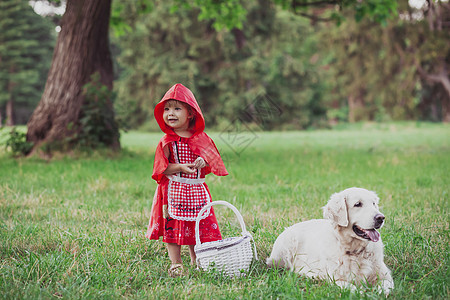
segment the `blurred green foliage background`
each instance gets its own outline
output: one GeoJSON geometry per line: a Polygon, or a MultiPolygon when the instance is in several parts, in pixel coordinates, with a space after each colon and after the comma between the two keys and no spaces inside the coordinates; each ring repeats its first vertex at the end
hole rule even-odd
{"type": "MultiPolygon", "coordinates": [[[[213,5],[187,9],[182,1],[168,1],[113,1],[112,17],[111,46],[115,67],[114,104],[119,124],[124,128],[152,130],[157,128],[153,118],[153,108],[168,88],[175,83],[181,82],[193,91],[204,112],[208,128],[223,129],[235,121],[266,130],[304,129],[328,127],[340,122],[410,120],[450,122],[450,83],[447,70],[450,60],[449,26],[450,6],[447,1],[412,1],[402,0],[395,3],[397,12],[388,19],[377,20],[377,16],[388,14],[378,8],[392,9],[393,5],[377,6],[370,11],[372,18],[361,18],[373,1],[363,1],[367,6],[348,9],[343,4],[338,13],[328,7],[326,15],[333,21],[321,22],[323,9],[309,9],[308,14],[283,8],[286,1],[252,0],[241,3],[243,9],[235,11],[236,15],[245,14],[244,20],[218,27],[217,19],[204,17],[216,9],[213,5]],[[263,110],[276,116],[262,123],[252,118],[262,98],[266,105],[263,110]]],[[[0,123],[24,124],[39,101],[43,90],[56,36],[54,29],[60,17],[55,15],[40,18],[26,1],[5,0],[0,6],[0,123]]]]}

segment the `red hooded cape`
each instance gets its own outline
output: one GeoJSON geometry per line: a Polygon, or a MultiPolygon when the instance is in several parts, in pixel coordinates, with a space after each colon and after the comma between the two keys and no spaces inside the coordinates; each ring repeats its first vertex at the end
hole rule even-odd
{"type": "Polygon", "coordinates": [[[163,148],[172,142],[181,138],[174,132],[172,128],[166,125],[163,119],[164,106],[166,101],[171,100],[177,100],[187,104],[192,108],[194,115],[194,124],[191,125],[191,131],[193,134],[188,140],[188,145],[195,154],[205,159],[209,166],[206,170],[206,174],[211,172],[218,176],[224,176],[228,174],[217,148],[211,138],[204,132],[205,124],[204,118],[200,108],[192,92],[187,88],[181,84],[174,84],[166,93],[160,102],[156,106],[154,110],[154,115],[157,122],[161,129],[166,135],[161,138],[156,150],[152,178],[159,183],[166,176],[162,173],[166,170],[169,162],[168,159],[164,154],[163,148]]]}
{"type": "MultiPolygon", "coordinates": [[[[174,132],[172,128],[166,125],[163,119],[164,106],[166,101],[173,99],[186,103],[192,107],[192,112],[195,115],[191,125],[191,131],[193,135],[186,140],[191,150],[197,155],[203,158],[209,164],[204,169],[205,175],[211,172],[219,176],[224,176],[228,174],[220,155],[213,141],[203,131],[205,127],[205,122],[202,113],[192,92],[181,84],[176,84],[166,93],[162,99],[156,106],[154,112],[155,117],[162,131],[166,133],[161,139],[156,150],[152,178],[158,182],[158,186],[155,192],[152,207],[152,213],[147,230],[146,238],[158,240],[160,236],[164,236],[164,230],[166,223],[163,217],[163,206],[167,204],[167,190],[169,180],[163,173],[168,166],[169,162],[164,153],[164,147],[173,141],[177,141],[181,138],[174,132]]],[[[222,239],[218,228],[214,231],[202,229],[202,224],[206,224],[204,228],[210,228],[212,223],[217,223],[213,208],[211,208],[211,215],[200,222],[200,233],[207,234],[200,237],[202,242],[212,241],[222,239]]],[[[181,228],[190,227],[193,231],[195,222],[191,222],[177,221],[176,227],[181,228]]],[[[182,244],[195,244],[195,241],[186,241],[182,244]]],[[[208,185],[204,184],[209,194],[208,185]]]]}

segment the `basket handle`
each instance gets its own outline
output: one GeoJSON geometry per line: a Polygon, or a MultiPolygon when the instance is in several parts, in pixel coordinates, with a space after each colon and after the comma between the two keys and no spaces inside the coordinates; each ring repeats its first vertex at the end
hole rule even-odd
{"type": "Polygon", "coordinates": [[[246,230],[246,227],[242,216],[235,206],[234,206],[226,201],[218,200],[219,201],[214,201],[209,203],[202,208],[198,214],[196,219],[195,230],[196,244],[199,245],[201,244],[200,240],[199,231],[199,225],[200,219],[204,212],[210,207],[214,205],[223,205],[228,207],[233,210],[233,211],[236,215],[239,222],[241,226],[242,231],[242,235],[247,235],[251,237],[250,233],[246,230]]]}

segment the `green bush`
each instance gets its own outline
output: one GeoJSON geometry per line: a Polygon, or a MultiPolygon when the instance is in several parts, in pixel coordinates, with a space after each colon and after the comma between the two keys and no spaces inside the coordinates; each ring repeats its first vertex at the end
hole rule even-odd
{"type": "MultiPolygon", "coordinates": [[[[14,156],[22,156],[28,154],[31,150],[33,146],[33,143],[26,140],[26,133],[17,130],[16,127],[12,127],[10,131],[5,133],[3,132],[0,141],[0,145],[3,145],[7,151],[11,151],[14,156]]],[[[6,128],[3,128],[2,131],[6,130],[6,128]]]]}
{"type": "Polygon", "coordinates": [[[108,106],[109,105],[108,101],[112,98],[113,94],[111,90],[100,81],[100,75],[98,72],[91,75],[91,81],[82,87],[85,95],[85,100],[83,106],[83,115],[80,117],[79,122],[80,130],[76,137],[77,142],[81,147],[92,148],[100,148],[104,146],[108,146],[112,144],[115,137],[114,135],[117,130],[117,123],[115,119],[114,114],[108,106]]]}

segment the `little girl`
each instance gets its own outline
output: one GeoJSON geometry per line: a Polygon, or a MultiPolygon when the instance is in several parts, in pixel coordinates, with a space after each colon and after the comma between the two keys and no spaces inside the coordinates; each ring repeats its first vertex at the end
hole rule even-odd
{"type": "MultiPolygon", "coordinates": [[[[167,245],[168,253],[171,263],[169,270],[169,275],[175,277],[183,274],[183,267],[181,257],[181,245],[189,245],[191,264],[195,264],[196,256],[194,251],[195,239],[195,222],[198,213],[211,199],[210,193],[205,181],[205,175],[212,173],[219,176],[224,176],[228,174],[220,155],[214,143],[204,131],[205,123],[202,113],[192,92],[181,84],[176,84],[169,89],[159,103],[155,106],[154,115],[156,120],[161,129],[165,134],[161,139],[156,150],[152,178],[157,181],[158,185],[153,202],[151,216],[146,235],[146,238],[158,240],[161,235],[167,245]]],[[[202,217],[199,228],[199,234],[201,242],[220,240],[221,236],[213,208],[209,209],[202,217]]]]}

